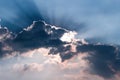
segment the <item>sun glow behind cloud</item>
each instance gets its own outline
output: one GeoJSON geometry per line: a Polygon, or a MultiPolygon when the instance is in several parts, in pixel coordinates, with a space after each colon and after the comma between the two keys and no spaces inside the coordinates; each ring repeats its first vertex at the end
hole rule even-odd
{"type": "Polygon", "coordinates": [[[79,32],[78,38],[84,38],[98,42],[108,43],[119,44],[119,34],[120,34],[118,30],[119,30],[119,18],[120,8],[119,10],[120,4],[119,6],[120,1],[116,0],[105,0],[107,1],[101,0],[102,1],[96,0],[70,0],[72,1],[67,0],[63,1],[65,0],[46,0],[48,1],[42,0],[31,0],[33,1],[28,0],[24,1],[25,0],[17,0],[5,1],[1,0],[0,5],[0,9],[1,15],[0,13],[0,18],[2,18],[2,22],[1,23],[10,28],[13,30],[17,30],[18,27],[25,27],[29,26],[29,24],[32,24],[32,21],[42,19],[40,20],[44,20],[50,24],[64,27],[68,29],[74,29],[78,31],[76,32],[79,32]],[[10,26],[14,26],[14,28],[12,27],[10,26]],[[16,25],[17,27],[15,27],[16,25]]]}
{"type": "Polygon", "coordinates": [[[40,0],[36,0],[33,2],[35,2],[39,9],[42,14],[46,16],[47,15],[46,19],[50,20],[50,23],[53,24],[59,25],[60,24],[64,24],[64,22],[70,24],[69,20],[71,20],[77,24],[84,23],[86,25],[83,29],[82,26],[77,27],[75,24],[75,26],[69,25],[65,25],[68,26],[70,28],[76,27],[77,28],[81,27],[79,31],[79,33],[78,37],[81,38],[91,39],[94,40],[94,39],[99,42],[108,43],[119,44],[119,34],[120,34],[118,30],[119,30],[119,14],[120,12],[119,7],[120,7],[118,3],[120,2],[117,0],[105,0],[107,1],[101,0],[102,1],[96,0],[70,0],[72,1],[65,0],[67,1],[61,0],[59,1],[53,0],[45,2],[44,0],[38,1],[40,0]],[[64,21],[67,20],[68,20],[68,22],[64,21]],[[95,39],[97,38],[99,38],[99,39],[95,39]],[[46,5],[41,5],[44,4],[46,5]]]}
{"type": "Polygon", "coordinates": [[[0,77],[4,80],[9,80],[18,79],[23,80],[27,79],[32,80],[36,79],[39,80],[39,79],[48,80],[54,79],[61,80],[68,80],[66,79],[75,80],[80,80],[78,79],[87,80],[93,80],[97,78],[99,80],[107,80],[105,79],[112,80],[110,79],[116,80],[120,78],[118,77],[120,68],[119,67],[119,55],[118,57],[119,51],[119,47],[117,46],[108,45],[96,44],[91,44],[87,43],[84,39],[77,39],[75,36],[76,32],[67,30],[63,28],[50,25],[44,22],[45,21],[34,21],[28,28],[24,29],[19,33],[14,36],[12,32],[11,34],[7,28],[0,28],[0,30],[4,30],[1,34],[1,36],[4,34],[8,34],[5,36],[10,36],[8,37],[1,37],[4,38],[0,41],[0,58],[1,56],[0,65],[0,71],[3,73],[0,73],[0,77]],[[66,35],[68,35],[68,33],[70,37],[67,38],[70,38],[66,40],[66,35]],[[60,39],[63,38],[62,40],[60,39]]]}
{"type": "Polygon", "coordinates": [[[0,10],[1,14],[0,15],[2,28],[1,26],[0,31],[0,58],[1,56],[0,65],[0,75],[1,79],[6,80],[15,80],[13,79],[22,80],[27,80],[25,79],[34,80],[34,79],[38,80],[42,79],[43,80],[71,80],[99,80],[118,80],[120,72],[120,60],[119,55],[120,53],[119,46],[115,45],[95,44],[91,44],[84,39],[92,39],[93,43],[95,38],[99,38],[96,40],[97,42],[112,43],[119,44],[119,36],[118,38],[119,32],[119,3],[120,1],[116,0],[105,0],[107,1],[101,0],[102,1],[96,0],[46,0],[48,1],[42,0],[14,0],[8,1],[4,0],[4,1],[0,0],[0,10]],[[17,26],[17,28],[24,27],[20,31],[22,32],[12,33],[8,30],[16,28],[12,26],[17,26]],[[3,28],[3,23],[8,25],[4,25],[10,29],[3,28]],[[60,25],[63,27],[56,27],[56,25],[60,25]],[[44,22],[50,23],[50,25],[44,22]],[[77,37],[76,39],[75,34],[77,37]],[[72,29],[71,30],[66,29],[72,29]],[[78,25],[81,24],[83,25],[78,25]]]}

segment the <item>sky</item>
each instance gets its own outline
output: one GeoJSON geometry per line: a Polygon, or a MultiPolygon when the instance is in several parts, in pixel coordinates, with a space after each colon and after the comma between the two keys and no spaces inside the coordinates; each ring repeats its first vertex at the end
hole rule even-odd
{"type": "Polygon", "coordinates": [[[120,26],[119,22],[120,20],[119,15],[120,17],[120,9],[119,0],[0,0],[0,78],[3,80],[27,80],[25,79],[34,80],[91,80],[119,80],[120,72],[120,37],[119,39],[120,31],[119,33],[120,26]]]}
{"type": "Polygon", "coordinates": [[[48,23],[58,26],[64,27],[68,29],[74,30],[78,30],[76,31],[79,32],[79,36],[78,37],[82,38],[86,38],[88,41],[93,42],[99,42],[115,44],[120,44],[119,41],[120,38],[118,36],[120,35],[119,28],[120,24],[119,23],[120,18],[119,17],[120,12],[120,8],[119,10],[120,4],[119,6],[120,1],[118,0],[76,0],[53,0],[25,0],[27,1],[21,0],[10,0],[12,1],[5,0],[1,0],[0,3],[0,17],[2,20],[1,24],[2,24],[9,27],[13,30],[16,31],[21,29],[17,27],[26,27],[33,23],[32,22],[32,21],[37,20],[43,20],[47,22],[48,23]]]}

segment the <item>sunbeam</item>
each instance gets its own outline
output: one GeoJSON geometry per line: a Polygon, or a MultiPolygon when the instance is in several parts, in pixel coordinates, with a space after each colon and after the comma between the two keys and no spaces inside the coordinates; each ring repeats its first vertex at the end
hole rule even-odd
{"type": "Polygon", "coordinates": [[[119,34],[120,36],[120,23],[119,25],[120,17],[120,0],[0,0],[0,80],[120,80],[120,39],[119,34]]]}

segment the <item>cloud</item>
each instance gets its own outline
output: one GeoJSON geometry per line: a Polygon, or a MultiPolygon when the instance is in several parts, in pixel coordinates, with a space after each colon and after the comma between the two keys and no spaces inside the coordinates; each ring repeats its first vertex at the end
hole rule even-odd
{"type": "Polygon", "coordinates": [[[120,1],[116,0],[87,0],[88,1],[82,0],[62,0],[58,1],[54,0],[47,1],[43,0],[24,1],[22,0],[18,1],[14,0],[9,1],[1,0],[0,3],[0,10],[1,14],[0,17],[4,21],[1,21],[2,25],[6,26],[13,31],[19,30],[16,26],[22,31],[20,33],[16,34],[11,33],[7,28],[0,28],[0,78],[3,80],[28,80],[26,79],[32,80],[36,79],[37,80],[53,80],[51,79],[57,80],[61,79],[62,80],[101,80],[119,80],[120,70],[120,47],[116,45],[109,45],[109,43],[119,44],[119,16],[118,18],[120,12],[119,7],[119,3],[120,1]],[[75,39],[74,31],[70,31],[62,28],[53,26],[46,23],[42,21],[36,21],[30,26],[23,30],[19,27],[27,26],[37,19],[43,19],[50,24],[59,25],[70,29],[79,31],[78,38],[85,38],[94,43],[94,41],[108,43],[108,45],[100,44],[91,44],[87,42],[83,39],[75,39]]]}
{"type": "Polygon", "coordinates": [[[69,79],[72,80],[81,80],[79,79],[86,80],[96,80],[96,78],[99,80],[104,80],[108,79],[109,80],[114,79],[112,80],[117,80],[119,74],[120,68],[120,60],[119,56],[120,52],[119,46],[115,45],[94,44],[91,44],[87,42],[83,39],[76,39],[75,34],[76,36],[76,31],[70,31],[66,29],[59,27],[54,26],[47,24],[43,21],[34,21],[33,24],[26,28],[21,31],[20,33],[16,34],[11,33],[8,29],[4,28],[1,28],[0,30],[4,32],[1,32],[2,39],[0,43],[0,56],[1,54],[0,67],[0,77],[4,80],[11,80],[15,79],[26,80],[24,79],[34,80],[34,78],[46,80],[52,80],[50,79],[60,80],[58,79],[65,80],[69,79]],[[4,35],[11,35],[8,37],[2,35],[4,35]],[[9,77],[6,77],[2,74],[5,74],[9,77]]]}
{"type": "Polygon", "coordinates": [[[50,55],[44,56],[44,53],[40,53],[40,51],[38,54],[40,55],[36,55],[37,53],[37,51],[32,58],[23,58],[20,56],[15,57],[7,59],[5,59],[1,62],[3,62],[3,65],[5,69],[4,70],[1,64],[0,67],[1,65],[0,69],[2,73],[0,73],[2,75],[0,75],[2,79],[6,79],[6,80],[10,79],[10,80],[14,79],[18,79],[17,78],[21,80],[28,79],[32,80],[35,79],[39,80],[40,79],[44,79],[48,80],[55,79],[60,80],[58,79],[65,80],[70,78],[67,76],[71,76],[71,80],[75,78],[70,75],[73,75],[78,76],[80,74],[84,73],[84,71],[87,67],[88,63],[86,60],[82,59],[88,55],[86,54],[81,54],[80,56],[76,56],[72,59],[68,61],[62,62],[62,64],[59,60],[59,62],[56,62],[57,58],[58,60],[60,59],[59,55],[50,55]],[[3,74],[3,73],[9,76],[5,77],[3,74]],[[43,61],[39,61],[43,59],[44,59],[43,61]],[[12,75],[13,74],[15,75],[12,75]]]}
{"type": "Polygon", "coordinates": [[[119,65],[120,67],[119,62],[119,61],[120,60],[116,59],[117,54],[120,53],[117,49],[116,47],[107,45],[92,45],[88,44],[90,45],[86,45],[78,46],[77,49],[78,51],[83,52],[89,52],[91,55],[92,56],[87,58],[91,63],[92,66],[94,70],[93,74],[94,73],[100,75],[104,77],[108,77],[108,78],[112,76],[113,74],[117,74],[115,73],[120,70],[119,65]]]}
{"type": "Polygon", "coordinates": [[[38,22],[34,22],[31,26],[32,27],[29,31],[29,29],[24,30],[20,33],[18,34],[14,40],[15,43],[25,48],[29,48],[33,49],[31,48],[35,49],[33,48],[43,47],[54,46],[58,46],[62,44],[63,42],[59,39],[66,31],[63,29],[55,29],[53,26],[53,28],[49,25],[45,25],[45,23],[41,21],[36,21],[38,22]]]}
{"type": "Polygon", "coordinates": [[[1,28],[3,27],[0,27],[0,42],[2,42],[2,40],[3,40],[10,37],[10,35],[8,34],[10,34],[9,30],[5,27],[1,28]]]}
{"type": "MultiPolygon", "coordinates": [[[[5,60],[5,62],[3,64],[0,68],[0,69],[2,73],[0,73],[2,75],[0,75],[3,80],[10,80],[14,79],[23,80],[27,79],[32,80],[36,79],[37,80],[42,79],[49,80],[53,79],[62,80],[68,80],[66,79],[75,80],[80,80],[78,79],[87,80],[96,80],[94,79],[103,80],[107,80],[102,77],[98,75],[94,74],[92,74],[88,71],[93,67],[90,67],[90,65],[89,60],[85,59],[87,57],[91,55],[88,53],[79,54],[75,56],[70,59],[63,62],[56,62],[55,58],[57,59],[59,55],[51,55],[51,58],[50,55],[44,56],[44,53],[37,53],[37,52],[33,54],[32,58],[23,58],[19,56],[15,58],[16,57],[14,57],[10,59],[4,59],[2,62],[5,60]],[[3,73],[5,74],[7,75],[3,75],[3,73]],[[43,61],[40,60],[44,59],[43,60],[43,61]],[[4,65],[4,70],[3,67],[4,65]],[[51,61],[48,61],[49,60],[51,61]]],[[[112,78],[110,79],[116,80],[120,78],[116,75],[117,77],[112,78]]],[[[109,78],[108,80],[110,80],[109,78]]]]}

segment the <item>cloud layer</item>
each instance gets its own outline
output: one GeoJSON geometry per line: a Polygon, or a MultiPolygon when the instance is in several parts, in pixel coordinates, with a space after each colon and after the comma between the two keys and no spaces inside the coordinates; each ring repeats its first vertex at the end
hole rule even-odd
{"type": "Polygon", "coordinates": [[[1,27],[0,30],[0,76],[2,80],[11,80],[15,79],[20,80],[25,80],[27,79],[32,80],[36,79],[37,80],[52,80],[50,79],[59,80],[97,80],[117,80],[119,79],[120,71],[120,51],[119,46],[115,45],[94,44],[90,44],[83,39],[76,39],[75,36],[77,33],[74,31],[70,31],[66,29],[47,24],[43,21],[34,21],[33,24],[23,30],[17,34],[10,32],[7,28],[1,27]]]}

